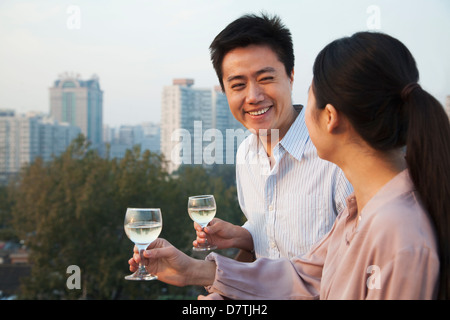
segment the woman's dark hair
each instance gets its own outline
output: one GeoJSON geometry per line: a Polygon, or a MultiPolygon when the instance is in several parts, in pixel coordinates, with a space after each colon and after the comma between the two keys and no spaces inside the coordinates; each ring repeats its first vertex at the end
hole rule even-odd
{"type": "Polygon", "coordinates": [[[279,60],[284,64],[287,75],[290,77],[294,67],[294,56],[293,45],[290,31],[284,26],[279,17],[270,17],[263,13],[261,16],[253,15],[245,15],[230,23],[224,30],[219,33],[210,45],[210,51],[212,63],[218,77],[222,90],[224,90],[223,80],[222,63],[225,55],[230,51],[236,48],[242,47],[246,47],[250,45],[268,45],[277,55],[279,60]]]}
{"type": "Polygon", "coordinates": [[[376,150],[388,151],[400,148],[406,145],[406,159],[411,178],[434,224],[439,244],[440,269],[439,290],[438,298],[448,300],[450,283],[449,274],[450,236],[450,126],[449,119],[440,103],[432,96],[419,86],[419,74],[415,61],[409,50],[398,40],[385,34],[370,32],[359,32],[350,37],[340,39],[331,43],[320,52],[313,66],[313,87],[318,109],[330,104],[347,117],[359,135],[376,150]]]}

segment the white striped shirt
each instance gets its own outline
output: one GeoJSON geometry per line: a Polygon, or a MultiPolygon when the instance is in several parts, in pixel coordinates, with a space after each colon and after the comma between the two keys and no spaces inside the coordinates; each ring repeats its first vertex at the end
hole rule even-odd
{"type": "Polygon", "coordinates": [[[238,197],[241,208],[247,219],[243,227],[247,229],[252,235],[256,257],[278,258],[283,257],[291,258],[305,253],[330,230],[338,213],[345,209],[345,198],[352,193],[353,189],[341,170],[335,165],[318,157],[316,150],[309,137],[304,118],[304,107],[282,140],[274,147],[273,154],[276,162],[271,169],[269,159],[257,136],[253,134],[247,137],[239,147],[236,159],[236,172],[238,197]]]}

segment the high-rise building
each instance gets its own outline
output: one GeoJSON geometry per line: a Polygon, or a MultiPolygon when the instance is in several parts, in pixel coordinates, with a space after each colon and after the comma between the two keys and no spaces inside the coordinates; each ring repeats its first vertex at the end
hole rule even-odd
{"type": "Polygon", "coordinates": [[[109,152],[108,156],[111,158],[116,158],[120,159],[124,157],[127,151],[133,149],[136,145],[140,146],[142,152],[148,150],[154,153],[160,153],[160,132],[159,125],[152,123],[146,122],[139,125],[125,125],[115,128],[110,128],[109,126],[105,126],[104,131],[105,142],[109,144],[109,152]]]}
{"type": "Polygon", "coordinates": [[[14,110],[2,110],[0,113],[0,181],[3,183],[7,181],[9,177],[19,172],[22,166],[33,161],[38,156],[39,148],[38,142],[39,130],[37,119],[24,116],[20,116],[16,117],[14,110]]]}
{"type": "Polygon", "coordinates": [[[45,161],[50,161],[53,156],[57,156],[64,152],[69,145],[80,133],[80,128],[66,124],[61,124],[40,114],[31,112],[25,115],[16,115],[13,110],[0,110],[0,184],[7,182],[10,176],[17,174],[23,166],[30,164],[39,156],[45,161]]]}
{"type": "Polygon", "coordinates": [[[96,75],[92,76],[88,81],[80,80],[79,75],[63,73],[50,89],[50,113],[51,117],[60,122],[65,122],[71,125],[78,126],[83,134],[92,144],[93,148],[100,149],[103,143],[103,92],[100,88],[99,79],[96,75]]]}
{"type": "Polygon", "coordinates": [[[38,155],[45,161],[52,161],[53,156],[57,156],[66,151],[67,148],[75,138],[77,138],[81,131],[79,127],[71,125],[67,123],[60,123],[53,119],[48,117],[38,117],[39,137],[39,148],[38,155]]]}
{"type": "Polygon", "coordinates": [[[156,153],[160,153],[160,125],[155,123],[145,122],[146,123],[142,123],[143,135],[143,137],[141,143],[141,149],[145,151],[145,150],[149,150],[152,152],[156,153]]]}
{"type": "Polygon", "coordinates": [[[239,130],[244,133],[242,125],[234,119],[229,109],[226,97],[219,88],[194,88],[194,79],[174,79],[172,85],[163,87],[161,117],[161,151],[168,163],[168,171],[173,172],[182,164],[200,164],[205,165],[230,163],[229,159],[234,159],[238,142],[232,146],[227,141],[227,130],[239,130]]]}

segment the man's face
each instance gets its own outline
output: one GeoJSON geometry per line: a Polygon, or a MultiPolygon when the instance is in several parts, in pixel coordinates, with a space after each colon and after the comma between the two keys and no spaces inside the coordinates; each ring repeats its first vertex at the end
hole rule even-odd
{"type": "Polygon", "coordinates": [[[251,45],[243,48],[237,48],[227,53],[222,61],[223,82],[230,109],[235,118],[253,133],[264,135],[266,131],[269,136],[271,129],[278,129],[279,139],[283,137],[295,119],[295,111],[292,105],[291,97],[293,78],[293,74],[287,75],[283,64],[272,49],[267,46],[251,45]],[[261,129],[267,129],[260,132],[261,129]]]}

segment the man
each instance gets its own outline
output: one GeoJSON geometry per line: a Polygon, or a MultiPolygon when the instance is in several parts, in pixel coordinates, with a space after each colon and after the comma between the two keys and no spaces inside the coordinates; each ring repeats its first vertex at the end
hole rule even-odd
{"type": "Polygon", "coordinates": [[[204,231],[196,223],[197,237],[194,246],[203,243],[205,239],[221,248],[235,247],[241,249],[240,260],[247,260],[250,253],[253,258],[266,257],[273,259],[283,257],[291,258],[304,253],[330,230],[337,215],[345,206],[345,199],[353,189],[339,168],[333,164],[319,159],[307,131],[304,120],[304,110],[293,108],[291,96],[294,74],[294,55],[291,34],[278,17],[246,15],[231,23],[215,38],[210,47],[212,61],[221,86],[227,97],[230,109],[235,118],[253,133],[239,147],[236,159],[236,173],[238,197],[241,208],[247,219],[243,228],[215,218],[204,231]],[[242,257],[246,251],[247,257],[242,257]]]}

